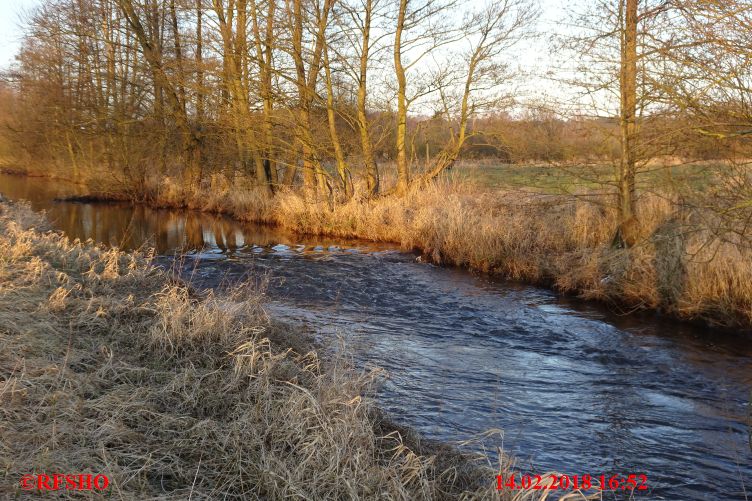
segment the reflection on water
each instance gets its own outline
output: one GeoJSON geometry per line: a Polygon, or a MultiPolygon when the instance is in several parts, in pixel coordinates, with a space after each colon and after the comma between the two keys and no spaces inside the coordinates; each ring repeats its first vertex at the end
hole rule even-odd
{"type": "MultiPolygon", "coordinates": [[[[292,233],[266,226],[241,224],[227,217],[192,211],[157,209],[123,203],[80,203],[55,201],[69,196],[86,194],[81,187],[70,183],[48,181],[41,178],[31,178],[0,174],[0,193],[12,198],[29,200],[34,210],[44,210],[55,228],[62,230],[70,237],[83,240],[90,239],[126,250],[153,247],[160,254],[211,248],[222,253],[231,253],[249,245],[263,247],[272,246],[283,243],[299,246],[309,250],[336,248],[341,241],[318,237],[306,239],[292,233]]],[[[360,248],[374,251],[391,247],[363,241],[350,241],[350,245],[355,244],[360,248]]]]}
{"type": "Polygon", "coordinates": [[[50,202],[60,189],[39,181],[0,176],[0,192],[32,199],[36,208],[47,208],[58,227],[75,237],[90,238],[127,248],[154,244],[170,267],[174,249],[191,250],[181,263],[198,285],[215,286],[225,280],[239,280],[250,272],[270,274],[271,307],[278,316],[314,325],[322,336],[344,335],[358,363],[383,366],[390,376],[378,395],[383,408],[433,439],[461,440],[495,427],[505,430],[504,447],[518,456],[522,465],[541,472],[553,469],[575,475],[646,473],[652,490],[636,499],[746,499],[752,483],[752,457],[747,420],[752,379],[752,341],[651,316],[617,316],[596,306],[568,301],[546,290],[513,284],[460,270],[417,263],[414,255],[363,242],[303,238],[272,229],[238,224],[223,218],[178,211],[157,211],[120,205],[93,205],[50,202]]]}

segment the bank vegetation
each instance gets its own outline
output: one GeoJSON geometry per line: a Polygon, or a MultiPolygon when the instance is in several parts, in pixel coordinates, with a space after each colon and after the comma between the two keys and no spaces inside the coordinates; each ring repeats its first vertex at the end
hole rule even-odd
{"type": "Polygon", "coordinates": [[[540,43],[539,9],[532,1],[461,2],[454,0],[53,0],[29,14],[22,48],[0,91],[0,158],[7,169],[79,181],[104,197],[230,213],[242,219],[279,224],[300,231],[388,240],[422,250],[436,261],[493,271],[621,305],[625,311],[648,308],[727,326],[749,328],[752,315],[748,276],[752,211],[750,78],[752,11],[747,1],[659,0],[594,0],[582,13],[572,6],[566,14],[569,28],[551,35],[551,70],[547,80],[521,72],[517,62],[532,40],[540,43]],[[453,174],[470,161],[479,166],[533,164],[541,167],[527,183],[504,186],[506,171],[500,170],[500,186],[479,186],[453,174]],[[568,99],[529,99],[522,90],[532,82],[560,87],[568,99]],[[540,188],[540,179],[563,179],[569,180],[540,188]]]}

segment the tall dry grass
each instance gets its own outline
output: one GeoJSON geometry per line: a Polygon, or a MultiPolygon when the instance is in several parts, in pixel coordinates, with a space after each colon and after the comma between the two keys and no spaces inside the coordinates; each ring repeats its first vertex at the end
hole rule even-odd
{"type": "MultiPolygon", "coordinates": [[[[322,362],[301,335],[267,318],[259,291],[247,285],[228,295],[197,293],[150,264],[148,257],[75,241],[45,230],[45,221],[23,205],[0,204],[0,458],[2,496],[35,498],[40,492],[20,490],[21,476],[34,473],[102,473],[112,482],[105,497],[125,499],[538,499],[542,492],[497,492],[494,487],[497,470],[480,458],[461,454],[452,448],[429,444],[384,420],[369,398],[376,373],[359,374],[342,357],[322,362]]],[[[54,497],[75,499],[98,496],[75,491],[58,491],[54,497]]]]}
{"type": "Polygon", "coordinates": [[[657,310],[681,319],[698,320],[726,327],[748,329],[752,326],[752,254],[747,242],[729,240],[716,231],[723,224],[712,210],[684,207],[669,193],[642,194],[639,203],[641,234],[637,246],[627,250],[611,246],[617,216],[610,196],[586,194],[565,196],[513,191],[482,191],[476,187],[449,181],[436,183],[401,198],[388,197],[372,200],[356,198],[333,206],[323,200],[307,200],[295,191],[285,190],[271,197],[239,182],[231,186],[219,182],[187,196],[167,182],[153,201],[158,205],[184,205],[201,210],[228,213],[242,220],[275,224],[298,232],[395,242],[407,249],[418,249],[434,262],[467,267],[524,281],[549,285],[560,291],[619,305],[626,311],[640,309],[657,310]]]}

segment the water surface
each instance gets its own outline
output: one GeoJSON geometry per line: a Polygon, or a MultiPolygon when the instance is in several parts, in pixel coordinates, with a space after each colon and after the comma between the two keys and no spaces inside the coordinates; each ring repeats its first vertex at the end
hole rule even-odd
{"type": "Polygon", "coordinates": [[[46,209],[54,225],[74,238],[91,239],[128,249],[150,246],[156,248],[162,262],[170,263],[177,249],[188,252],[180,261],[183,271],[201,285],[212,286],[262,274],[269,276],[270,309],[289,320],[309,323],[322,337],[344,336],[359,366],[376,365],[387,370],[388,377],[378,395],[380,405],[401,422],[413,426],[430,439],[461,441],[493,428],[504,429],[504,450],[516,454],[522,467],[539,472],[555,470],[570,474],[646,473],[651,491],[634,495],[638,499],[748,499],[752,490],[752,454],[749,419],[752,384],[752,338],[674,322],[651,315],[620,315],[597,306],[564,299],[548,290],[515,284],[487,276],[418,262],[415,255],[390,246],[357,241],[299,236],[268,227],[238,224],[226,218],[185,211],[163,211],[121,204],[53,203],[54,198],[81,190],[47,181],[0,175],[0,191],[9,197],[29,199],[35,209],[46,209]]]}

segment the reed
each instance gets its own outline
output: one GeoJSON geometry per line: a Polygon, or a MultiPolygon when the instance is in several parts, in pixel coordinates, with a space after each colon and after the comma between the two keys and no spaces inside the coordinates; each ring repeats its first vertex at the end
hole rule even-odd
{"type": "MultiPolygon", "coordinates": [[[[1,491],[12,496],[33,498],[40,493],[21,491],[18,479],[29,473],[103,473],[111,479],[107,496],[118,499],[509,499],[524,493],[495,491],[495,475],[510,468],[509,459],[502,455],[503,464],[492,467],[484,456],[461,454],[456,449],[426,442],[415,433],[390,424],[370,399],[379,372],[359,373],[342,354],[322,361],[302,334],[271,319],[264,310],[262,291],[249,284],[227,293],[197,292],[150,263],[148,255],[122,252],[68,239],[46,229],[45,220],[22,204],[1,203],[0,208],[0,439],[1,491]]],[[[57,498],[87,498],[79,491],[58,491],[57,498]]]]}
{"type": "Polygon", "coordinates": [[[560,291],[617,305],[625,310],[657,310],[680,319],[696,320],[724,327],[748,329],[752,326],[752,268],[749,242],[719,234],[717,229],[724,224],[713,210],[683,207],[670,192],[642,193],[639,206],[640,230],[635,247],[620,250],[611,246],[617,216],[610,196],[585,192],[573,195],[557,195],[508,190],[487,190],[450,180],[440,181],[402,197],[385,197],[369,200],[356,197],[344,203],[330,205],[327,201],[305,199],[299,192],[284,189],[273,198],[250,187],[214,187],[183,197],[168,189],[172,196],[152,199],[152,204],[164,206],[187,206],[201,210],[226,213],[242,220],[273,224],[302,233],[395,242],[406,249],[419,250],[432,262],[461,266],[510,278],[550,286],[560,291]]]}

